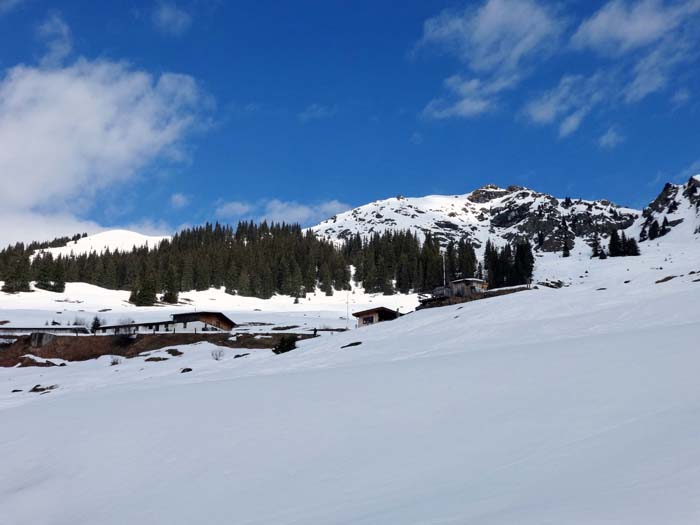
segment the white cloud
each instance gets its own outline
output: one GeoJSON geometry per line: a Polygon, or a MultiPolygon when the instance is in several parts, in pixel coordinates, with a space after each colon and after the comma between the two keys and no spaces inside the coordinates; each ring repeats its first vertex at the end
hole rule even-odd
{"type": "Polygon", "coordinates": [[[606,149],[613,149],[623,142],[624,142],[625,138],[615,127],[611,127],[599,138],[598,142],[600,147],[606,149]]]}
{"type": "Polygon", "coordinates": [[[0,215],[0,248],[12,243],[50,240],[57,237],[68,236],[78,233],[95,233],[104,229],[93,221],[82,220],[69,213],[50,213],[42,214],[26,210],[1,210],[0,215]]]}
{"type": "Polygon", "coordinates": [[[506,71],[515,71],[527,60],[537,54],[551,52],[553,46],[564,27],[563,21],[544,5],[534,0],[488,0],[476,9],[470,7],[462,11],[446,10],[425,22],[423,36],[417,47],[435,45],[453,52],[472,69],[481,72],[506,71]]]}
{"type": "Polygon", "coordinates": [[[215,210],[215,214],[217,218],[226,219],[240,218],[250,213],[254,208],[254,206],[248,203],[240,201],[230,201],[219,204],[215,210]]]}
{"type": "Polygon", "coordinates": [[[578,49],[590,49],[600,54],[615,57],[620,65],[628,71],[629,78],[625,80],[626,86],[622,88],[624,100],[628,103],[636,103],[650,95],[666,89],[680,65],[697,58],[699,41],[696,21],[700,11],[700,0],[663,1],[659,0],[644,0],[636,2],[624,0],[611,0],[589,18],[581,23],[571,40],[572,46],[578,49]],[[620,62],[620,57],[630,53],[631,60],[620,62]]]}
{"type": "Polygon", "coordinates": [[[302,124],[314,120],[320,120],[329,118],[335,115],[338,110],[334,107],[326,106],[314,103],[310,105],[297,115],[302,124]]]}
{"type": "Polygon", "coordinates": [[[693,162],[688,166],[679,172],[674,176],[674,181],[679,182],[686,182],[691,177],[696,175],[700,175],[700,159],[693,162]]]}
{"type": "MultiPolygon", "coordinates": [[[[44,239],[81,230],[96,231],[100,226],[78,218],[92,208],[95,195],[108,188],[118,188],[139,175],[142,169],[157,159],[175,159],[182,156],[183,140],[199,121],[202,94],[193,77],[169,73],[156,76],[132,68],[126,63],[81,58],[67,65],[57,63],[66,57],[64,51],[53,53],[51,45],[47,56],[55,56],[56,60],[42,60],[40,66],[18,65],[0,74],[0,219],[2,239],[44,239]]],[[[71,32],[57,15],[40,29],[40,34],[60,41],[71,32]]]]}
{"type": "Polygon", "coordinates": [[[418,132],[414,132],[411,136],[410,139],[411,143],[415,144],[413,145],[418,145],[422,144],[424,139],[423,138],[422,134],[418,132]]]}
{"type": "Polygon", "coordinates": [[[445,87],[448,92],[448,96],[434,99],[428,103],[423,112],[425,116],[436,119],[453,118],[451,117],[471,118],[495,110],[498,104],[497,95],[503,91],[513,86],[513,82],[509,82],[507,78],[486,82],[475,78],[465,79],[458,75],[454,75],[444,80],[445,87]]]}
{"type": "Polygon", "coordinates": [[[170,203],[173,208],[178,209],[185,207],[189,202],[189,197],[182,193],[173,193],[170,198],[170,203]]]}
{"type": "Polygon", "coordinates": [[[332,200],[311,204],[305,204],[294,201],[286,201],[278,199],[264,199],[254,203],[239,201],[222,202],[215,210],[216,217],[220,219],[254,219],[259,221],[297,223],[306,226],[314,225],[338,213],[348,210],[350,206],[337,200],[332,200]]]}
{"type": "Polygon", "coordinates": [[[303,204],[293,201],[282,201],[277,199],[273,199],[266,202],[260,218],[268,221],[294,223],[298,223],[304,226],[309,226],[314,225],[332,216],[347,210],[351,207],[350,206],[337,200],[332,200],[319,203],[312,205],[303,204]]]}
{"type": "Polygon", "coordinates": [[[19,6],[25,0],[0,0],[0,15],[7,13],[19,6]]]}
{"type": "Polygon", "coordinates": [[[152,16],[152,21],[157,30],[164,34],[174,36],[181,36],[190,28],[192,21],[191,15],[184,10],[178,7],[174,3],[162,2],[154,9],[152,16]]]}
{"type": "Polygon", "coordinates": [[[581,24],[571,39],[573,46],[580,49],[588,48],[604,54],[619,55],[643,47],[660,40],[680,25],[687,16],[697,13],[700,9],[700,4],[695,0],[667,3],[660,0],[648,0],[636,1],[612,0],[581,24]]]}
{"type": "Polygon", "coordinates": [[[625,100],[629,103],[639,102],[649,95],[663,90],[668,86],[677,67],[690,60],[697,55],[696,47],[699,43],[697,39],[693,42],[684,38],[670,38],[665,40],[636,62],[632,72],[633,78],[625,89],[625,100]]]}
{"type": "Polygon", "coordinates": [[[688,102],[691,98],[691,94],[689,90],[685,88],[677,89],[671,98],[672,103],[676,106],[681,106],[688,102]]]}
{"type": "Polygon", "coordinates": [[[508,89],[514,88],[526,73],[526,69],[533,60],[552,53],[565,24],[555,13],[535,0],[488,0],[477,8],[468,8],[462,11],[446,10],[425,22],[423,36],[416,48],[434,46],[454,54],[474,72],[467,78],[455,74],[444,81],[448,95],[431,100],[423,111],[426,116],[439,119],[456,117],[463,118],[472,118],[494,110],[498,105],[499,94],[508,89]]]}
{"type": "Polygon", "coordinates": [[[594,108],[608,99],[610,91],[610,85],[613,81],[609,75],[597,73],[588,78],[581,75],[570,75],[564,76],[556,87],[546,92],[526,105],[524,109],[525,116],[532,122],[538,124],[550,124],[559,122],[559,133],[560,137],[568,136],[577,130],[583,121],[594,108]]]}
{"type": "Polygon", "coordinates": [[[41,61],[42,65],[49,67],[58,66],[62,64],[72,51],[73,47],[71,31],[69,27],[57,12],[53,12],[49,16],[38,28],[38,34],[40,38],[46,42],[47,50],[41,61]]]}
{"type": "Polygon", "coordinates": [[[12,184],[5,185],[0,196],[0,204],[5,208],[27,208],[44,205],[59,206],[74,198],[88,199],[100,189],[133,177],[139,169],[177,145],[178,141],[191,129],[195,119],[200,93],[195,80],[189,76],[166,73],[157,78],[145,72],[132,70],[126,64],[80,59],[70,66],[50,69],[22,66],[12,67],[0,81],[0,166],[0,177],[12,177],[12,184]]]}

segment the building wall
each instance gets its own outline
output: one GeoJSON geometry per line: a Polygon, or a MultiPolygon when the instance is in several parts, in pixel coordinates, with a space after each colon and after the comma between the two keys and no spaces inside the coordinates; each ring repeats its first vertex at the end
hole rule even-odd
{"type": "Polygon", "coordinates": [[[201,321],[189,321],[176,323],[168,322],[154,323],[150,325],[137,325],[114,328],[109,328],[106,332],[102,331],[100,333],[106,335],[133,334],[139,334],[180,333],[209,333],[219,331],[219,329],[201,321]]]}
{"type": "Polygon", "coordinates": [[[379,313],[374,313],[374,314],[361,317],[358,318],[357,325],[358,327],[369,326],[375,324],[379,322],[379,313]]]}

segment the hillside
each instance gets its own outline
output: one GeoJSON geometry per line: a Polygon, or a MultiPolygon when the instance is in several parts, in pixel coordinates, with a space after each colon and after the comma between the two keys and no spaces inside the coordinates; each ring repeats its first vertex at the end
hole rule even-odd
{"type": "Polygon", "coordinates": [[[60,256],[81,255],[95,252],[99,254],[104,252],[108,249],[113,252],[118,250],[122,252],[127,252],[134,249],[147,246],[151,248],[157,247],[160,242],[171,237],[165,236],[151,236],[132,231],[119,229],[121,230],[110,230],[93,234],[75,241],[68,242],[65,246],[40,250],[44,253],[50,253],[55,257],[60,256]]]}
{"type": "Polygon", "coordinates": [[[108,358],[51,368],[0,369],[0,410],[3,423],[0,457],[7,475],[0,477],[0,506],[8,523],[44,523],[50,507],[52,524],[143,522],[178,524],[193,523],[357,523],[584,524],[600,522],[693,524],[699,519],[700,467],[696,438],[700,430],[700,355],[696,352],[700,302],[700,250],[697,245],[675,245],[669,237],[654,243],[645,257],[598,260],[574,251],[568,260],[546,253],[542,270],[569,274],[571,286],[556,290],[542,288],[519,294],[410,314],[396,321],[303,342],[298,350],[278,356],[263,350],[235,360],[236,350],[226,349],[222,361],[212,360],[210,345],[183,346],[179,358],[158,351],[148,355],[169,360],[145,363],[146,355],[111,366],[108,358]],[[35,384],[59,386],[46,395],[27,392],[35,384]]]}
{"type": "Polygon", "coordinates": [[[497,242],[512,241],[517,238],[526,238],[546,251],[560,250],[564,237],[571,241],[576,239],[591,240],[594,232],[607,232],[614,228],[622,229],[630,227],[641,214],[638,210],[621,207],[604,200],[561,199],[518,186],[504,188],[488,185],[464,195],[444,196],[437,195],[414,198],[400,196],[371,203],[337,215],[312,228],[318,234],[324,237],[341,240],[356,234],[365,236],[390,230],[409,229],[417,232],[422,238],[428,233],[444,242],[466,237],[478,248],[483,246],[489,238],[497,242]]]}

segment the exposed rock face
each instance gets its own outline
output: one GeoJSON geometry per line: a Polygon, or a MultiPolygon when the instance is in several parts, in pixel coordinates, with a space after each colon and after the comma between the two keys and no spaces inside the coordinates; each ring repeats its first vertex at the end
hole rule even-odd
{"type": "Polygon", "coordinates": [[[510,241],[527,238],[536,246],[545,251],[561,250],[564,240],[582,239],[589,243],[595,234],[605,237],[613,229],[626,229],[640,216],[640,211],[620,207],[606,200],[592,201],[560,199],[519,186],[510,186],[504,189],[493,185],[488,185],[464,195],[411,198],[403,197],[374,202],[336,216],[311,229],[328,238],[342,240],[356,234],[367,236],[389,230],[414,230],[421,238],[429,233],[444,243],[466,238],[477,248],[482,247],[488,239],[510,241]]]}
{"type": "Polygon", "coordinates": [[[639,237],[642,241],[664,236],[675,230],[683,230],[688,234],[700,234],[700,175],[695,175],[682,185],[667,183],[655,200],[643,210],[639,228],[639,237]]]}

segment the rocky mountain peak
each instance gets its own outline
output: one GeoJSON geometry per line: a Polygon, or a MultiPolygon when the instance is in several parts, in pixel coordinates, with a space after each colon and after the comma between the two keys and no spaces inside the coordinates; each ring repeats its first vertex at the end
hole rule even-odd
{"type": "Polygon", "coordinates": [[[686,184],[677,184],[667,183],[657,197],[643,211],[639,226],[639,240],[653,240],[658,237],[662,237],[674,231],[683,231],[693,235],[700,234],[700,175],[690,176],[686,184]]]}
{"type": "Polygon", "coordinates": [[[565,241],[570,244],[579,239],[589,242],[597,235],[604,237],[613,229],[624,229],[634,224],[640,215],[639,211],[618,206],[607,201],[596,201],[561,199],[516,185],[505,188],[490,184],[463,195],[414,197],[403,197],[377,201],[338,215],[312,228],[318,234],[331,239],[342,240],[354,235],[366,236],[390,230],[412,230],[421,238],[431,235],[442,243],[466,239],[477,248],[483,247],[488,239],[497,243],[512,242],[526,238],[540,249],[546,251],[559,251],[565,241]]]}

